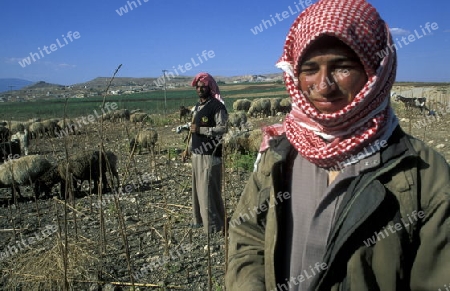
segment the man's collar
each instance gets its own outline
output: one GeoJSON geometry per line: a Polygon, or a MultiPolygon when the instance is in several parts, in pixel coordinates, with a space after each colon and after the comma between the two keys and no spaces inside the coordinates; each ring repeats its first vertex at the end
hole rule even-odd
{"type": "Polygon", "coordinates": [[[202,105],[203,105],[209,102],[209,101],[213,98],[209,97],[208,98],[203,100],[203,102],[201,98],[199,100],[199,104],[202,105]]]}

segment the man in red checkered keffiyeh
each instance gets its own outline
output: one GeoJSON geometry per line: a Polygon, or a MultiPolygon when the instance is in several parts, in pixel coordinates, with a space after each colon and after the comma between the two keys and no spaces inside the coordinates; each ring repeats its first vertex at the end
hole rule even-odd
{"type": "Polygon", "coordinates": [[[266,136],[260,150],[265,150],[271,137],[285,133],[289,140],[304,158],[321,167],[330,168],[348,159],[362,150],[376,140],[385,140],[390,136],[398,122],[390,106],[389,93],[395,80],[396,70],[396,55],[388,28],[375,9],[365,1],[348,1],[322,0],[306,9],[294,22],[287,36],[283,53],[276,66],[284,70],[284,80],[292,102],[292,110],[287,116],[283,124],[270,126],[264,129],[266,136]],[[334,38],[350,48],[362,64],[367,80],[361,89],[350,103],[336,111],[324,113],[317,109],[308,97],[319,90],[319,86],[330,87],[335,83],[340,84],[346,74],[334,75],[321,83],[317,81],[310,90],[302,91],[298,79],[303,59],[316,42],[321,40],[325,37],[334,38]],[[377,52],[390,48],[390,52],[381,60],[377,52]]]}
{"type": "Polygon", "coordinates": [[[444,158],[424,143],[405,133],[401,128],[390,104],[390,93],[396,74],[396,51],[387,26],[374,7],[364,0],[319,0],[300,14],[290,29],[285,42],[283,54],[276,65],[284,71],[284,80],[292,102],[292,109],[283,123],[263,128],[265,134],[255,166],[245,186],[230,222],[227,271],[225,280],[228,291],[253,290],[319,291],[324,290],[436,290],[448,283],[450,264],[450,167],[444,158]]]}
{"type": "Polygon", "coordinates": [[[196,87],[198,82],[202,82],[207,86],[209,87],[212,98],[213,97],[220,101],[223,105],[225,103],[221,97],[219,88],[216,81],[215,80],[210,74],[205,72],[202,72],[197,74],[194,78],[191,83],[191,86],[196,87]]]}
{"type": "Polygon", "coordinates": [[[255,290],[317,291],[324,290],[436,290],[447,284],[450,265],[450,166],[443,157],[423,142],[407,134],[402,130],[390,105],[390,93],[396,75],[396,52],[388,28],[375,9],[366,0],[320,0],[303,11],[294,22],[287,36],[283,53],[277,64],[284,72],[284,80],[292,102],[292,109],[282,124],[264,127],[265,136],[257,160],[230,221],[226,286],[228,291],[255,290]]]}

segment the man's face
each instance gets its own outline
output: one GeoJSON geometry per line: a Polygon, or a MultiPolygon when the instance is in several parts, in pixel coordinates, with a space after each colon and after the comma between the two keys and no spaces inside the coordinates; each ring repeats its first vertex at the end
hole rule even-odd
{"type": "Polygon", "coordinates": [[[210,88],[203,83],[204,82],[198,81],[196,85],[196,89],[198,96],[202,99],[207,99],[209,97],[210,93],[210,88]]]}
{"type": "Polygon", "coordinates": [[[355,52],[346,45],[333,37],[325,37],[312,45],[307,51],[299,66],[298,80],[300,89],[318,111],[327,114],[339,111],[351,102],[364,86],[368,79],[363,66],[355,52]]]}

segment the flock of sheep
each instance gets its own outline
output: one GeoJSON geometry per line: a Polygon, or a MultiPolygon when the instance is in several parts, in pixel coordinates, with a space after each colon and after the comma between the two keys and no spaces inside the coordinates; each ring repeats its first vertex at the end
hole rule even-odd
{"type": "MultiPolygon", "coordinates": [[[[233,104],[233,112],[229,114],[228,121],[228,125],[231,127],[236,127],[240,129],[244,129],[247,122],[247,117],[264,117],[275,116],[279,114],[287,114],[291,109],[291,103],[290,98],[258,98],[253,100],[245,99],[238,99],[233,104]]],[[[179,113],[180,124],[184,117],[184,121],[191,117],[194,108],[189,108],[184,106],[180,106],[179,113]]]]}
{"type": "MultiPolygon", "coordinates": [[[[101,152],[96,150],[78,152],[66,159],[54,162],[42,155],[28,155],[28,145],[30,139],[43,138],[51,138],[58,135],[57,131],[62,129],[65,124],[73,129],[72,134],[80,133],[80,127],[76,127],[70,120],[66,120],[64,124],[56,119],[51,119],[42,121],[34,119],[24,122],[12,121],[0,123],[0,188],[10,188],[12,197],[22,199],[19,186],[31,186],[36,197],[43,195],[50,196],[53,186],[60,184],[59,198],[66,198],[67,186],[67,181],[72,181],[75,193],[79,193],[81,182],[86,181],[94,181],[93,193],[97,192],[101,181],[103,194],[107,191],[107,186],[111,184],[111,189],[117,189],[120,183],[117,168],[117,157],[112,151],[101,152]],[[112,180],[109,184],[106,176],[108,172],[112,180]]],[[[130,142],[130,151],[138,150],[140,154],[145,147],[149,152],[154,153],[154,148],[158,138],[157,132],[152,128],[140,130],[130,142]]],[[[136,112],[135,115],[143,116],[142,112],[136,112]]]]}
{"type": "Polygon", "coordinates": [[[258,152],[262,137],[262,131],[258,129],[249,130],[247,122],[247,117],[266,117],[287,114],[291,109],[291,103],[290,98],[259,98],[251,101],[247,99],[242,99],[236,100],[233,104],[233,112],[229,114],[228,121],[229,130],[225,137],[225,142],[230,150],[244,154],[245,153],[253,153],[258,152]]]}
{"type": "MultiPolygon", "coordinates": [[[[79,121],[72,119],[61,120],[53,119],[41,120],[35,118],[28,121],[16,121],[0,122],[0,188],[10,188],[12,195],[16,194],[21,199],[19,186],[31,186],[36,197],[43,195],[50,196],[53,186],[60,184],[60,198],[66,198],[68,180],[73,185],[72,189],[79,190],[79,186],[85,180],[94,181],[94,194],[101,185],[104,194],[109,184],[113,190],[120,186],[117,168],[117,157],[112,151],[102,152],[95,150],[80,152],[56,163],[41,155],[29,154],[28,150],[29,140],[39,138],[52,138],[66,134],[80,134],[84,133],[79,121]],[[106,174],[110,173],[111,181],[108,185],[106,174]]],[[[233,151],[238,151],[242,153],[257,152],[262,136],[261,130],[250,130],[247,126],[247,117],[264,117],[289,112],[290,106],[289,98],[260,98],[252,101],[245,99],[236,100],[233,104],[233,112],[229,114],[229,131],[224,140],[233,151]]],[[[150,127],[139,131],[130,141],[130,152],[140,154],[145,147],[150,154],[155,154],[155,145],[158,140],[158,132],[150,127]]],[[[143,122],[152,118],[140,110],[119,109],[103,115],[104,120],[117,121],[127,121],[135,123],[143,122]]]]}
{"type": "Polygon", "coordinates": [[[119,178],[117,168],[117,156],[110,151],[105,152],[93,151],[84,151],[76,154],[56,164],[53,163],[43,155],[30,155],[5,161],[0,167],[0,188],[11,188],[11,193],[12,197],[22,198],[19,186],[32,186],[36,199],[42,195],[50,196],[53,185],[60,184],[60,198],[65,199],[66,197],[66,181],[72,181],[74,190],[80,190],[79,186],[84,181],[94,181],[94,192],[98,191],[101,179],[103,192],[106,193],[108,184],[106,174],[110,172],[112,179],[110,184],[112,189],[119,185],[119,178]]]}

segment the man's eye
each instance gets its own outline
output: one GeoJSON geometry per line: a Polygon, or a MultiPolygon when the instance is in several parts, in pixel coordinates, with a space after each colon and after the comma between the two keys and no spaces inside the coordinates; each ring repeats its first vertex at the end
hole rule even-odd
{"type": "Polygon", "coordinates": [[[335,68],[334,72],[340,74],[347,73],[353,68],[350,66],[342,66],[335,68]]]}
{"type": "Polygon", "coordinates": [[[353,70],[359,69],[361,67],[357,64],[354,64],[351,63],[347,64],[341,64],[337,65],[334,67],[334,71],[338,72],[347,72],[353,70]]]}
{"type": "Polygon", "coordinates": [[[317,70],[316,68],[301,68],[300,70],[300,74],[304,74],[308,75],[313,74],[318,71],[317,70]]]}

